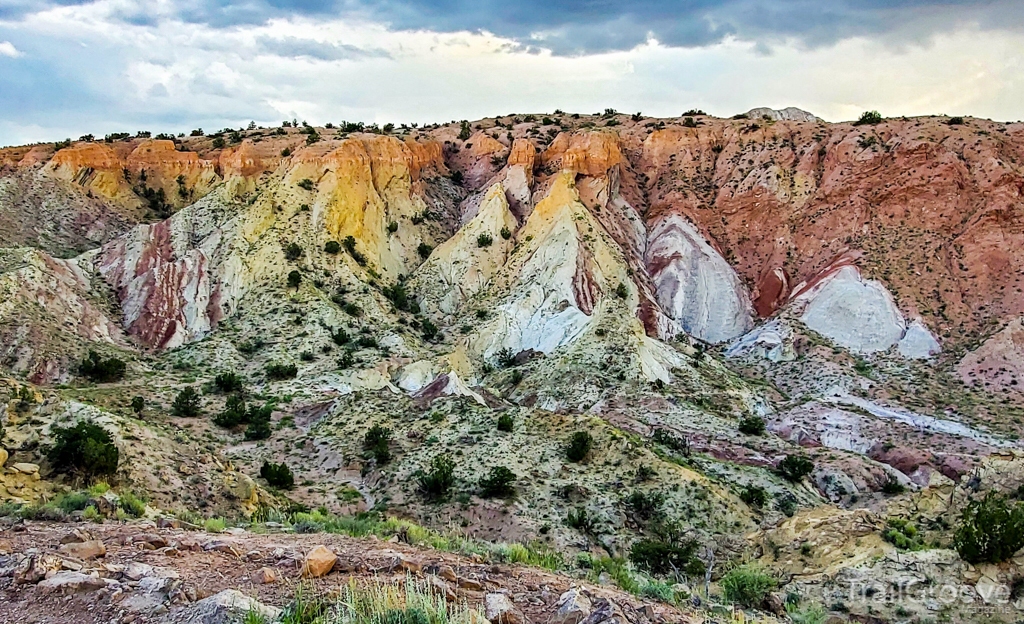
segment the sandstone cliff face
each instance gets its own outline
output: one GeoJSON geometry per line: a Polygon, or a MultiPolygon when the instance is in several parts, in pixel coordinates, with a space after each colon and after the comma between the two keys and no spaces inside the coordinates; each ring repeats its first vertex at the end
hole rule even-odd
{"type": "Polygon", "coordinates": [[[46,165],[43,171],[59,179],[85,187],[108,199],[126,202],[133,200],[131,188],[124,175],[124,162],[111,147],[102,143],[80,143],[56,152],[46,165]]]}
{"type": "Polygon", "coordinates": [[[506,190],[499,184],[495,184],[485,194],[477,215],[451,238],[441,244],[417,270],[411,286],[413,291],[420,294],[421,302],[430,310],[436,309],[447,315],[455,313],[470,299],[487,288],[498,271],[504,265],[513,244],[511,237],[517,226],[515,218],[510,211],[506,198],[506,190]]]}

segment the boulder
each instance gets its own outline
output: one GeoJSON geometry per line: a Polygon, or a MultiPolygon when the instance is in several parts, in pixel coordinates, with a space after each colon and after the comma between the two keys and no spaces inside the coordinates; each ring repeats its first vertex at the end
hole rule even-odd
{"type": "Polygon", "coordinates": [[[134,581],[138,581],[145,577],[152,576],[154,573],[154,566],[140,562],[131,562],[125,569],[123,573],[124,577],[134,581]]]}
{"type": "Polygon", "coordinates": [[[250,613],[261,615],[268,622],[276,620],[280,614],[280,609],[263,604],[233,589],[227,589],[201,600],[178,612],[176,619],[170,620],[176,624],[227,624],[240,621],[250,613]]]}
{"type": "Polygon", "coordinates": [[[263,567],[254,573],[252,579],[255,584],[270,584],[275,583],[278,579],[277,573],[274,569],[267,567],[263,567]]]}
{"type": "Polygon", "coordinates": [[[616,604],[605,598],[600,598],[594,603],[594,607],[590,615],[581,621],[581,624],[628,624],[629,621],[616,604]]]}
{"type": "Polygon", "coordinates": [[[323,576],[330,572],[337,560],[337,555],[327,547],[322,545],[318,545],[311,550],[306,556],[303,562],[302,571],[302,577],[315,578],[323,576]]]}
{"type": "Polygon", "coordinates": [[[105,556],[106,549],[102,541],[96,540],[91,540],[82,542],[67,543],[60,546],[59,550],[63,555],[73,557],[84,560],[89,560],[105,556]]]}
{"type": "Polygon", "coordinates": [[[37,464],[20,462],[22,463],[16,463],[11,466],[12,469],[18,472],[28,475],[38,474],[40,469],[37,464]]]}
{"type": "Polygon", "coordinates": [[[68,571],[60,571],[49,578],[40,582],[37,587],[42,593],[47,594],[51,593],[70,594],[94,591],[105,587],[106,583],[103,579],[78,572],[68,571]]]}
{"type": "Polygon", "coordinates": [[[80,528],[75,528],[69,533],[63,536],[60,540],[60,544],[69,544],[86,542],[95,539],[93,535],[87,530],[80,528]]]}
{"type": "Polygon", "coordinates": [[[442,596],[449,602],[454,602],[457,600],[457,596],[455,592],[443,579],[433,575],[427,576],[428,589],[435,595],[442,596]]]}
{"type": "Polygon", "coordinates": [[[591,612],[591,600],[584,594],[580,588],[573,587],[561,595],[557,603],[557,610],[554,616],[550,619],[550,624],[577,624],[588,617],[591,612]]]}
{"type": "Polygon", "coordinates": [[[523,624],[527,622],[526,618],[520,610],[516,608],[512,601],[506,594],[494,592],[486,594],[484,603],[485,609],[485,617],[492,624],[523,624]]]}
{"type": "Polygon", "coordinates": [[[59,570],[63,567],[61,558],[50,555],[33,555],[23,559],[14,572],[14,582],[17,584],[28,584],[37,583],[46,577],[48,572],[59,570]]]}

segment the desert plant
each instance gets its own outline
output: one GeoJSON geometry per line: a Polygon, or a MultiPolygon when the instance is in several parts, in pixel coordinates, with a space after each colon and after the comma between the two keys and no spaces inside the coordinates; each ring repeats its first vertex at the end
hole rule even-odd
{"type": "Polygon", "coordinates": [[[486,233],[481,233],[477,238],[477,244],[479,248],[488,247],[493,243],[493,239],[491,235],[486,233]]]}
{"type": "Polygon", "coordinates": [[[298,184],[299,187],[303,189],[308,191],[312,191],[315,186],[313,180],[306,178],[301,180],[298,184]]]}
{"type": "Polygon", "coordinates": [[[660,518],[664,515],[663,507],[665,500],[665,495],[660,492],[653,492],[647,493],[640,490],[634,490],[624,499],[624,503],[630,514],[637,523],[642,525],[660,518]]]}
{"type": "Polygon", "coordinates": [[[418,476],[419,488],[423,495],[430,500],[440,500],[448,497],[455,481],[454,472],[454,463],[449,455],[437,455],[431,461],[429,470],[425,472],[421,471],[418,476]]]}
{"type": "Polygon", "coordinates": [[[388,232],[393,234],[393,233],[397,232],[399,226],[397,221],[390,221],[388,224],[387,228],[388,232]]]}
{"type": "Polygon", "coordinates": [[[883,539],[902,550],[919,550],[923,548],[924,544],[922,536],[919,534],[915,525],[904,519],[898,518],[891,518],[887,520],[887,527],[882,534],[883,539]]]}
{"type": "Polygon", "coordinates": [[[514,494],[514,487],[516,476],[510,469],[502,466],[498,466],[491,469],[490,473],[485,477],[480,480],[481,495],[486,498],[499,497],[507,497],[514,494]]]}
{"type": "Polygon", "coordinates": [[[141,414],[145,407],[145,399],[141,396],[134,396],[131,402],[131,408],[135,414],[141,414]]]}
{"type": "Polygon", "coordinates": [[[326,242],[324,247],[324,251],[329,254],[334,255],[339,253],[341,249],[341,244],[334,240],[326,242]]]}
{"type": "Polygon", "coordinates": [[[118,496],[118,508],[130,517],[139,518],[145,515],[146,509],[146,502],[131,491],[123,491],[118,496]]]}
{"type": "Polygon", "coordinates": [[[511,414],[504,413],[499,416],[497,423],[497,430],[504,432],[512,432],[514,427],[514,420],[511,414]]]}
{"type": "Polygon", "coordinates": [[[766,424],[763,418],[753,415],[741,419],[738,426],[738,430],[742,433],[747,435],[760,436],[764,434],[766,430],[766,424]]]}
{"type": "Polygon", "coordinates": [[[299,259],[302,256],[303,252],[302,248],[295,242],[290,242],[285,248],[285,256],[287,260],[292,261],[299,259]]]}
{"type": "Polygon", "coordinates": [[[468,121],[462,121],[460,125],[460,131],[458,137],[460,140],[464,141],[469,139],[471,135],[471,130],[470,125],[468,121]]]}
{"type": "Polygon", "coordinates": [[[214,385],[220,393],[237,393],[242,391],[244,387],[243,379],[235,372],[231,371],[217,374],[214,378],[214,385]]]}
{"type": "Polygon", "coordinates": [[[786,479],[793,482],[798,482],[808,475],[813,471],[814,465],[811,460],[801,455],[787,455],[778,465],[777,469],[780,475],[786,479]]]}
{"type": "Polygon", "coordinates": [[[288,273],[287,279],[287,283],[288,287],[297,289],[301,283],[302,279],[301,273],[297,270],[293,270],[288,273]]]}
{"type": "Polygon", "coordinates": [[[294,476],[290,468],[284,463],[276,463],[264,461],[260,471],[260,476],[264,479],[273,487],[284,489],[290,489],[294,487],[294,476]]]}
{"type": "Polygon", "coordinates": [[[696,555],[698,544],[692,540],[685,540],[679,543],[672,543],[664,541],[651,539],[643,539],[634,543],[630,550],[629,559],[638,567],[656,575],[665,575],[673,572],[689,576],[697,576],[703,574],[705,567],[703,563],[696,555]]]}
{"type": "Polygon", "coordinates": [[[759,509],[763,507],[767,503],[768,497],[767,491],[763,487],[752,485],[747,485],[740,493],[739,498],[749,506],[759,509]]]}
{"type": "Polygon", "coordinates": [[[1020,548],[1024,547],[1024,503],[1016,502],[1011,504],[1003,495],[990,491],[981,500],[971,501],[964,510],[954,536],[953,545],[962,559],[970,563],[999,563],[1010,559],[1020,548]]]}
{"type": "Polygon", "coordinates": [[[625,299],[628,297],[629,291],[627,287],[624,283],[619,283],[615,290],[616,296],[621,299],[625,299]]]}
{"type": "Polygon", "coordinates": [[[501,228],[500,233],[501,237],[505,240],[509,240],[510,239],[512,234],[510,229],[506,226],[501,228]]]}
{"type": "Polygon", "coordinates": [[[433,246],[421,242],[417,248],[417,252],[420,257],[424,259],[429,257],[433,250],[433,246]]]}
{"type": "Polygon", "coordinates": [[[106,383],[122,380],[126,371],[126,365],[124,361],[113,357],[104,359],[96,351],[90,350],[87,356],[81,363],[79,367],[79,372],[91,381],[99,383],[106,383]]]}
{"type": "Polygon", "coordinates": [[[566,525],[579,531],[587,535],[592,535],[596,526],[596,520],[589,514],[585,508],[580,507],[573,510],[569,510],[567,514],[566,525]]]}
{"type": "Polygon", "coordinates": [[[268,379],[273,380],[282,380],[294,378],[297,374],[297,368],[295,364],[271,363],[265,366],[265,372],[268,379]]]}
{"type": "Polygon", "coordinates": [[[53,433],[54,444],[46,451],[47,459],[56,471],[91,478],[102,475],[110,475],[117,471],[119,452],[110,434],[97,424],[87,421],[80,421],[75,425],[67,428],[55,427],[53,433]]]}
{"type": "Polygon", "coordinates": [[[224,410],[216,415],[213,420],[216,425],[226,428],[231,428],[246,421],[247,412],[244,399],[239,394],[233,394],[227,398],[224,410]]]}
{"type": "Polygon", "coordinates": [[[876,125],[882,122],[883,118],[878,111],[866,111],[860,115],[857,121],[853,123],[854,126],[865,125],[876,125]]]}
{"type": "Polygon", "coordinates": [[[250,406],[246,413],[246,419],[248,423],[244,436],[245,440],[261,440],[269,438],[272,433],[270,423],[273,410],[273,403],[266,403],[260,407],[250,406]]]}
{"type": "Polygon", "coordinates": [[[754,608],[761,605],[770,591],[776,587],[777,583],[771,574],[756,564],[745,564],[729,571],[719,582],[725,599],[730,602],[750,608],[754,608]]]}
{"type": "Polygon", "coordinates": [[[587,431],[578,431],[573,434],[566,449],[566,456],[569,461],[574,462],[580,462],[584,460],[592,448],[593,442],[592,436],[587,431]]]}
{"type": "Polygon", "coordinates": [[[187,386],[178,393],[172,403],[171,409],[174,416],[183,417],[198,417],[201,413],[201,398],[198,392],[192,386],[187,386]]]}
{"type": "Polygon", "coordinates": [[[889,475],[881,487],[882,492],[886,494],[894,495],[903,493],[906,488],[895,476],[889,475]]]}
{"type": "Polygon", "coordinates": [[[439,329],[433,322],[428,319],[423,319],[421,323],[421,333],[424,340],[431,341],[437,337],[439,329]]]}
{"type": "Polygon", "coordinates": [[[370,452],[378,465],[382,465],[391,460],[391,454],[389,448],[389,444],[392,437],[392,430],[380,425],[375,425],[365,433],[363,444],[364,448],[370,452]]]}

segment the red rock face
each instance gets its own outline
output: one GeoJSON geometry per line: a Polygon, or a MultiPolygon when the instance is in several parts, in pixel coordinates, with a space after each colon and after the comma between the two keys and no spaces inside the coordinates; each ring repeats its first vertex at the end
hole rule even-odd
{"type": "Polygon", "coordinates": [[[753,291],[756,311],[762,316],[770,315],[798,290],[789,284],[815,281],[846,251],[864,252],[856,262],[868,277],[883,280],[908,316],[922,316],[933,332],[950,339],[981,330],[991,318],[1003,320],[1024,310],[1024,293],[1021,289],[1024,255],[1011,252],[1024,244],[1024,180],[1013,163],[1024,158],[1024,126],[972,120],[961,126],[949,126],[940,119],[891,120],[874,127],[804,122],[776,122],[703,119],[699,128],[666,128],[643,137],[640,169],[648,176],[649,222],[666,213],[679,213],[691,219],[722,251],[753,291]]]}

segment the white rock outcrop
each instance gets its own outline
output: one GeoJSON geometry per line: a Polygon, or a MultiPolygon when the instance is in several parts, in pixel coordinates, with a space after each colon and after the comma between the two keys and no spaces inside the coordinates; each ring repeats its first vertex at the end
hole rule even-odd
{"type": "Polygon", "coordinates": [[[695,227],[679,215],[669,215],[652,226],[645,260],[655,286],[657,300],[667,314],[679,323],[689,335],[714,343],[723,342],[737,337],[752,329],[752,309],[747,291],[730,265],[704,238],[695,227]]]}
{"type": "Polygon", "coordinates": [[[795,107],[788,107],[781,109],[774,109],[767,107],[760,107],[749,110],[746,114],[749,119],[760,119],[764,117],[768,117],[775,121],[790,121],[813,122],[821,121],[821,119],[811,113],[795,107]]]}
{"type": "Polygon", "coordinates": [[[910,359],[927,359],[941,351],[941,347],[938,341],[920,319],[912,322],[898,344],[898,352],[903,356],[910,359]]]}
{"type": "Polygon", "coordinates": [[[831,273],[796,297],[795,303],[801,314],[800,320],[810,328],[851,351],[867,354],[885,351],[897,345],[900,354],[908,358],[927,358],[942,350],[937,340],[920,320],[913,321],[909,326],[885,285],[875,280],[864,279],[855,266],[846,265],[831,273]]]}

